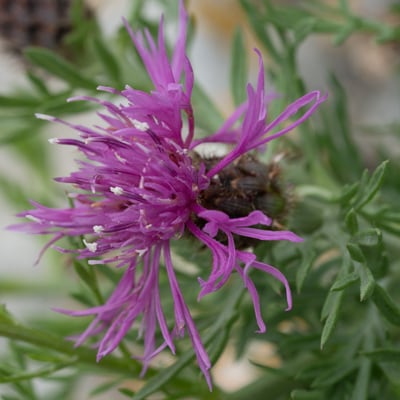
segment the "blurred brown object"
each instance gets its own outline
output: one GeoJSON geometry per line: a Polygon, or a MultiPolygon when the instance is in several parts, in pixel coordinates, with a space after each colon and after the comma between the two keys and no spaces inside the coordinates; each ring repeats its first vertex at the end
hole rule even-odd
{"type": "Polygon", "coordinates": [[[39,46],[48,48],[56,51],[62,48],[64,36],[71,31],[72,27],[70,16],[70,10],[74,0],[0,0],[0,34],[5,41],[7,48],[19,54],[25,46],[39,46]]]}

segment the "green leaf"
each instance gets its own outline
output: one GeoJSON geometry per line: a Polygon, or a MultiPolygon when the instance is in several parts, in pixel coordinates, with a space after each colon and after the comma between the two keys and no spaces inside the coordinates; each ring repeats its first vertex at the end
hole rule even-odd
{"type": "Polygon", "coordinates": [[[235,106],[242,104],[246,100],[247,94],[246,89],[247,83],[248,71],[247,54],[242,33],[240,29],[237,29],[234,36],[232,51],[232,58],[230,79],[231,83],[231,90],[235,106]]]}
{"type": "Polygon", "coordinates": [[[135,392],[128,388],[122,388],[118,389],[119,392],[124,395],[130,398],[135,395],[135,392]]]}
{"type": "Polygon", "coordinates": [[[379,190],[383,182],[383,179],[386,171],[388,160],[386,160],[379,165],[374,172],[363,189],[361,193],[357,197],[355,201],[354,207],[356,211],[361,209],[372,200],[379,190]]]}
{"type": "Polygon", "coordinates": [[[14,324],[15,322],[15,321],[12,316],[7,309],[5,304],[0,304],[0,322],[3,323],[10,324],[14,324]]]}
{"type": "Polygon", "coordinates": [[[190,350],[185,353],[181,355],[177,362],[176,362],[171,366],[162,370],[162,371],[147,381],[146,385],[137,392],[132,398],[132,400],[140,400],[145,399],[151,394],[159,390],[162,386],[168,382],[175,376],[184,368],[194,360],[194,354],[192,350],[190,350]]]}
{"type": "Polygon", "coordinates": [[[105,43],[102,41],[100,37],[95,37],[93,40],[93,46],[96,53],[97,58],[101,61],[106,73],[114,84],[120,84],[121,71],[118,62],[116,58],[110,49],[106,47],[105,43]]]}
{"type": "Polygon", "coordinates": [[[74,358],[72,360],[42,368],[31,372],[24,372],[13,374],[6,376],[0,377],[0,383],[4,383],[19,382],[25,380],[29,380],[40,377],[45,377],[53,373],[70,366],[75,363],[78,359],[74,358]]]}
{"type": "Polygon", "coordinates": [[[371,361],[367,359],[363,359],[360,366],[358,370],[357,377],[355,382],[353,391],[351,399],[354,400],[364,400],[368,398],[369,383],[371,380],[371,361]]]}
{"type": "Polygon", "coordinates": [[[278,50],[274,40],[272,39],[268,29],[266,29],[266,21],[264,18],[265,13],[260,13],[260,7],[255,6],[252,1],[248,0],[240,0],[241,4],[249,19],[250,25],[258,37],[260,41],[267,50],[272,59],[276,62],[282,61],[281,55],[278,50]]]}
{"type": "Polygon", "coordinates": [[[195,113],[195,116],[198,126],[205,130],[206,135],[216,131],[220,127],[224,121],[222,114],[218,111],[215,105],[201,87],[198,84],[194,86],[192,95],[195,113]]]}
{"type": "Polygon", "coordinates": [[[400,326],[400,309],[383,287],[377,284],[373,293],[372,298],[376,306],[384,317],[391,323],[395,325],[400,326]]]}
{"type": "Polygon", "coordinates": [[[317,22],[316,18],[310,16],[310,17],[302,19],[295,25],[293,30],[294,30],[295,41],[296,45],[300,45],[313,31],[317,22]]]}
{"type": "Polygon", "coordinates": [[[316,379],[312,382],[311,386],[314,388],[319,388],[332,386],[333,384],[337,383],[350,374],[359,367],[359,363],[356,361],[351,361],[349,360],[345,363],[342,362],[333,366],[329,370],[325,371],[318,375],[316,379]]]}
{"type": "Polygon", "coordinates": [[[357,233],[358,229],[358,225],[357,216],[353,208],[351,208],[348,212],[345,217],[345,222],[347,230],[348,230],[351,235],[355,235],[357,233]]]}
{"type": "Polygon", "coordinates": [[[353,239],[358,245],[368,247],[374,247],[380,245],[382,242],[382,236],[381,232],[377,229],[369,229],[358,233],[353,239]]]}
{"type": "Polygon", "coordinates": [[[346,246],[349,253],[352,259],[360,263],[365,263],[365,261],[366,261],[363,253],[360,247],[356,244],[352,242],[348,242],[346,246]]]}
{"type": "Polygon", "coordinates": [[[350,23],[342,27],[333,38],[333,43],[335,46],[339,46],[345,42],[354,32],[357,28],[357,26],[352,20],[350,23]]]}
{"type": "Polygon", "coordinates": [[[338,197],[332,199],[333,202],[342,203],[340,204],[345,205],[357,194],[360,184],[360,182],[356,182],[350,185],[344,185],[338,197]]]}
{"type": "Polygon", "coordinates": [[[327,301],[329,301],[329,312],[326,319],[321,335],[320,347],[322,349],[332,334],[335,328],[339,315],[340,308],[343,298],[344,290],[339,292],[330,292],[328,295],[327,301]]]}
{"type": "Polygon", "coordinates": [[[86,284],[94,294],[98,302],[100,303],[104,302],[98,286],[97,279],[94,269],[88,265],[85,266],[75,259],[73,263],[75,271],[79,276],[86,284]]]}
{"type": "MultiPolygon", "coordinates": [[[[348,108],[348,103],[346,91],[342,85],[333,74],[330,81],[332,89],[331,99],[334,103],[325,114],[324,122],[325,128],[323,149],[328,158],[332,175],[337,176],[341,182],[345,182],[354,181],[358,179],[363,169],[363,164],[361,160],[360,150],[353,139],[351,123],[348,108]]],[[[342,203],[347,204],[349,200],[343,200],[342,203]]]]}
{"type": "Polygon", "coordinates": [[[325,400],[325,395],[322,391],[314,390],[310,391],[301,389],[297,389],[291,392],[291,399],[294,400],[325,400]]]}
{"type": "Polygon", "coordinates": [[[31,95],[24,94],[19,96],[15,95],[15,96],[0,95],[0,109],[9,108],[16,108],[14,107],[23,108],[32,108],[38,105],[39,101],[40,100],[36,98],[31,96],[31,95]]]}
{"type": "Polygon", "coordinates": [[[373,293],[375,286],[376,283],[374,277],[371,272],[369,268],[366,266],[362,265],[359,269],[360,277],[360,300],[363,301],[367,300],[373,293]]]}
{"type": "MultiPolygon", "coordinates": [[[[90,391],[90,396],[96,396],[105,392],[112,389],[118,385],[124,380],[120,378],[109,381],[108,381],[100,385],[99,385],[94,389],[90,391]]],[[[131,395],[134,393],[130,394],[131,395]]]]}
{"type": "Polygon", "coordinates": [[[296,274],[296,284],[297,292],[300,293],[304,283],[306,277],[314,262],[316,258],[316,254],[315,250],[311,249],[304,255],[303,254],[303,259],[301,264],[296,274]]]}
{"type": "Polygon", "coordinates": [[[63,80],[75,88],[82,88],[91,90],[95,90],[98,84],[93,80],[84,76],[80,70],[75,66],[49,50],[41,48],[30,47],[24,50],[24,54],[31,63],[42,68],[51,74],[63,80]]]}
{"type": "Polygon", "coordinates": [[[30,81],[32,85],[38,92],[40,94],[47,97],[50,96],[50,92],[44,80],[31,71],[27,71],[27,76],[30,81]]]}
{"type": "Polygon", "coordinates": [[[335,282],[330,289],[332,291],[340,291],[346,288],[359,280],[360,278],[359,274],[357,272],[353,272],[351,273],[346,275],[336,280],[335,282]]]}
{"type": "Polygon", "coordinates": [[[32,349],[26,350],[28,349],[24,349],[25,356],[33,360],[42,362],[53,363],[61,363],[73,361],[71,357],[67,359],[65,357],[61,357],[53,352],[43,351],[43,349],[39,349],[36,351],[32,351],[32,349]]]}
{"type": "Polygon", "coordinates": [[[391,362],[396,363],[400,365],[400,351],[399,349],[389,348],[379,348],[372,351],[362,352],[361,354],[366,356],[372,360],[376,362],[391,362]]]}
{"type": "Polygon", "coordinates": [[[14,340],[16,340],[49,350],[56,351],[72,357],[78,357],[78,362],[82,364],[88,364],[93,367],[105,369],[109,372],[117,373],[121,376],[125,376],[129,374],[138,374],[143,366],[138,361],[132,360],[128,360],[109,355],[98,363],[96,361],[96,356],[97,352],[93,349],[88,348],[83,346],[76,348],[64,338],[51,333],[26,327],[20,324],[3,322],[0,318],[0,337],[5,337],[14,340]]]}

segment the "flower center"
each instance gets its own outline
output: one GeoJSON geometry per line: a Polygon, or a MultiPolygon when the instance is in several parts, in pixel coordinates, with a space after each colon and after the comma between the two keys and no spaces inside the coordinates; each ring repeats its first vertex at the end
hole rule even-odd
{"type": "MultiPolygon", "coordinates": [[[[268,165],[261,162],[254,156],[250,155],[244,155],[237,160],[223,169],[211,179],[210,185],[204,190],[200,192],[198,199],[200,204],[207,209],[217,210],[222,211],[232,218],[236,218],[245,217],[255,210],[259,210],[269,217],[273,219],[275,226],[279,226],[284,220],[287,214],[290,203],[286,192],[280,180],[280,169],[277,163],[272,163],[268,165]]],[[[244,248],[255,244],[257,240],[240,237],[235,238],[237,248],[244,248]]],[[[222,159],[215,157],[213,158],[207,158],[202,160],[208,171],[222,159]]],[[[195,222],[199,227],[205,224],[197,218],[195,222]]],[[[224,238],[221,237],[217,239],[224,243],[224,238]]]]}

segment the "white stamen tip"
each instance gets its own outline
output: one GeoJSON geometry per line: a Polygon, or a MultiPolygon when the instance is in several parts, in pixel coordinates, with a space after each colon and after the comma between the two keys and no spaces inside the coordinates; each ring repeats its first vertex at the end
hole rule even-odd
{"type": "Polygon", "coordinates": [[[140,256],[144,255],[147,251],[147,249],[138,249],[134,251],[140,256]]]}
{"type": "Polygon", "coordinates": [[[84,245],[86,246],[89,251],[95,253],[97,250],[97,246],[98,246],[97,242],[94,242],[90,243],[85,240],[83,240],[84,245]]]}
{"type": "Polygon", "coordinates": [[[30,220],[37,223],[40,223],[41,221],[40,219],[32,215],[26,215],[25,217],[30,220]]]}
{"type": "Polygon", "coordinates": [[[100,225],[94,225],[93,227],[93,231],[98,234],[104,231],[104,226],[100,225]]]}
{"type": "Polygon", "coordinates": [[[117,160],[122,163],[126,163],[127,161],[126,159],[121,156],[116,152],[114,154],[117,160]]]}
{"type": "Polygon", "coordinates": [[[282,152],[283,153],[280,153],[274,156],[273,159],[274,162],[279,163],[285,156],[286,155],[282,152]]]}
{"type": "Polygon", "coordinates": [[[149,128],[149,127],[148,123],[139,121],[137,120],[132,120],[133,126],[140,131],[144,132],[148,130],[149,128]]]}
{"type": "Polygon", "coordinates": [[[117,186],[115,187],[110,187],[110,191],[116,195],[117,196],[118,196],[122,195],[124,191],[123,190],[121,187],[117,186]]]}
{"type": "Polygon", "coordinates": [[[50,116],[46,114],[39,113],[35,113],[35,117],[39,119],[44,120],[50,121],[54,120],[54,117],[52,116],[50,116]]]}
{"type": "Polygon", "coordinates": [[[52,138],[48,139],[48,142],[51,144],[57,144],[59,143],[59,139],[57,138],[52,138]]]}

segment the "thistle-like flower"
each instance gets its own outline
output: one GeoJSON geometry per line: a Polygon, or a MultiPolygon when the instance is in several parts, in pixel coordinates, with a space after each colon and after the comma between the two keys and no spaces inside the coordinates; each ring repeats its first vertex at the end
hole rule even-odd
{"type": "Polygon", "coordinates": [[[267,122],[263,61],[259,52],[259,73],[256,87],[247,86],[248,100],[236,110],[216,133],[200,140],[194,140],[195,126],[191,98],[194,79],[191,65],[185,53],[185,45],[188,16],[180,1],[180,29],[171,59],[167,56],[161,20],[157,42],[148,33],[133,33],[127,24],[127,29],[154,85],[154,90],[148,93],[128,87],[121,91],[106,86],[98,89],[123,97],[122,104],[82,96],[71,99],[97,102],[105,108],[106,113],[98,113],[104,126],[92,128],[72,124],[43,114],[37,117],[68,125],[79,132],[81,139],[53,139],[52,143],[75,146],[86,158],[78,162],[79,170],[57,181],[74,185],[74,192],[69,195],[73,202],[72,208],[54,209],[35,203],[34,208],[18,215],[32,220],[13,228],[30,233],[54,235],[45,249],[64,237],[84,237],[82,248],[77,250],[79,258],[89,259],[89,264],[108,264],[125,269],[122,278],[105,304],[82,311],[66,311],[71,316],[94,316],[93,321],[75,342],[78,346],[90,337],[104,334],[98,344],[98,359],[112,352],[135,323],[140,325],[144,343],[143,362],[145,372],[150,360],[166,347],[175,352],[174,339],[189,334],[198,363],[210,387],[210,361],[180,288],[173,264],[170,245],[187,231],[211,251],[213,259],[210,275],[199,279],[200,287],[199,298],[221,288],[235,270],[243,281],[253,301],[259,332],[266,330],[261,314],[258,293],[248,273],[251,268],[262,270],[280,280],[286,289],[287,309],[291,309],[291,292],[286,278],[278,269],[256,260],[256,256],[246,247],[238,245],[238,239],[302,241],[299,237],[290,231],[268,229],[273,222],[263,208],[250,200],[251,209],[238,216],[216,207],[209,197],[225,184],[219,180],[226,170],[240,161],[249,152],[288,132],[310,116],[325,98],[317,91],[311,92],[292,103],[273,122],[267,122]],[[174,311],[174,326],[167,325],[159,290],[159,271],[165,267],[171,289],[174,311]],[[223,157],[206,163],[195,151],[199,143],[231,143],[231,150],[223,157]],[[279,125],[303,108],[307,107],[300,117],[278,130],[279,125]],[[156,342],[156,331],[161,332],[163,343],[156,342]]]}

